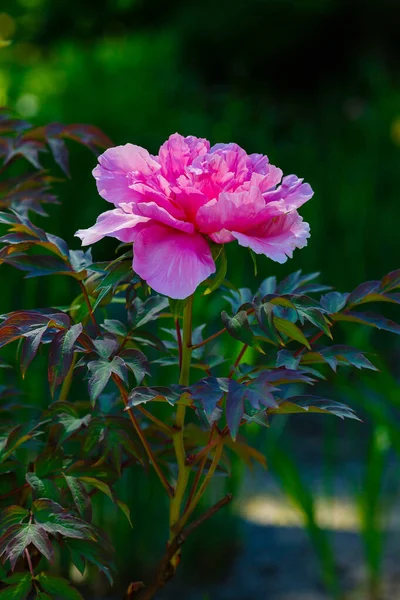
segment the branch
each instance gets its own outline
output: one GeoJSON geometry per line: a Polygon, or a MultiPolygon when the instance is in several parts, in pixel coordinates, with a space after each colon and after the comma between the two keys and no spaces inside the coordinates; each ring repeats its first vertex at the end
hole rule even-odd
{"type": "Polygon", "coordinates": [[[160,562],[155,579],[152,583],[136,596],[128,596],[129,600],[151,600],[159,589],[163,588],[170,579],[174,575],[175,569],[171,564],[171,560],[175,557],[177,553],[188,537],[192,532],[215,514],[232,500],[232,494],[228,494],[192,523],[178,533],[170,543],[164,556],[160,562]]]}
{"type": "Polygon", "coordinates": [[[150,446],[147,441],[141,428],[131,408],[128,407],[128,394],[118,376],[113,373],[112,378],[118,388],[134,428],[157,474],[170,499],[174,497],[174,491],[172,487],[169,483],[157,462],[156,458],[150,446]]]}

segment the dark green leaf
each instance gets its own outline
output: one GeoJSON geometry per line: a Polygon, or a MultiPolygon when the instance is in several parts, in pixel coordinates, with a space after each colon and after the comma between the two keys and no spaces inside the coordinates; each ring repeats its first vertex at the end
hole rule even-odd
{"type": "Polygon", "coordinates": [[[251,346],[253,342],[253,334],[250,328],[247,316],[246,311],[241,311],[231,318],[225,310],[221,314],[221,318],[229,334],[233,337],[251,346]]]}
{"type": "Polygon", "coordinates": [[[119,356],[123,360],[125,364],[133,373],[139,386],[145,376],[146,375],[150,375],[148,362],[145,355],[141,352],[137,350],[131,349],[125,349],[120,352],[119,356]]]}
{"type": "Polygon", "coordinates": [[[32,578],[30,573],[18,573],[8,578],[8,579],[4,581],[8,584],[14,584],[8,587],[0,592],[0,600],[25,600],[28,596],[31,590],[32,586],[32,578]]]}
{"type": "Polygon", "coordinates": [[[67,510],[63,508],[57,503],[49,499],[40,499],[34,501],[32,505],[32,511],[34,515],[36,523],[39,523],[41,527],[50,533],[55,534],[57,533],[65,537],[80,539],[95,539],[94,532],[90,525],[80,519],[69,514],[67,510]]]}
{"type": "Polygon", "coordinates": [[[391,332],[396,334],[400,334],[400,325],[393,321],[385,317],[378,314],[369,312],[367,313],[350,312],[348,313],[339,313],[334,315],[334,321],[345,321],[354,322],[374,327],[391,332]]]}
{"type": "Polygon", "coordinates": [[[75,505],[78,511],[82,518],[86,521],[91,521],[92,515],[92,509],[91,500],[84,486],[78,478],[66,475],[67,474],[63,473],[64,478],[71,493],[75,505]]]}
{"type": "Polygon", "coordinates": [[[13,525],[0,537],[0,556],[4,555],[5,559],[10,561],[11,568],[14,569],[16,562],[30,544],[34,545],[40,553],[44,555],[49,561],[53,561],[53,549],[46,532],[39,524],[27,523],[13,525]]]}
{"type": "Polygon", "coordinates": [[[56,388],[62,383],[69,371],[73,363],[74,349],[77,340],[82,332],[82,323],[72,325],[70,329],[58,332],[51,343],[49,357],[48,374],[48,378],[50,386],[50,391],[53,397],[56,388]]]}
{"type": "Polygon", "coordinates": [[[352,409],[345,404],[321,397],[309,395],[305,395],[303,396],[295,396],[285,400],[280,403],[278,408],[269,410],[269,414],[281,414],[311,412],[314,413],[327,413],[332,414],[341,418],[349,418],[359,420],[352,409]]]}
{"type": "Polygon", "coordinates": [[[156,295],[158,296],[152,296],[140,305],[137,304],[136,306],[140,306],[137,316],[137,322],[135,323],[135,327],[138,328],[157,318],[160,312],[166,309],[169,305],[168,298],[162,296],[156,295]]]}
{"type": "Polygon", "coordinates": [[[372,293],[377,291],[380,285],[380,281],[368,281],[361,284],[348,296],[347,303],[349,307],[353,305],[357,304],[363,300],[367,296],[372,293]]]}
{"type": "Polygon", "coordinates": [[[47,479],[40,479],[35,473],[29,472],[26,475],[26,480],[32,489],[33,495],[36,498],[45,497],[54,499],[58,499],[59,491],[55,485],[51,480],[47,479]]]}
{"type": "Polygon", "coordinates": [[[98,360],[89,362],[87,366],[90,372],[89,383],[89,393],[92,403],[94,404],[101,393],[104,389],[112,375],[115,374],[123,380],[126,380],[126,367],[123,359],[116,355],[111,361],[107,360],[98,360]]]}
{"type": "Polygon", "coordinates": [[[71,553],[72,559],[77,568],[83,572],[83,570],[79,569],[78,564],[82,567],[82,558],[98,567],[108,578],[110,585],[114,584],[113,583],[109,567],[110,563],[109,558],[104,558],[104,548],[98,544],[84,540],[71,540],[73,539],[67,541],[66,545],[67,545],[71,553]]]}
{"type": "Polygon", "coordinates": [[[277,330],[282,333],[306,346],[306,347],[310,349],[309,343],[307,339],[303,333],[297,325],[291,322],[276,316],[273,317],[273,322],[277,330]]]}
{"type": "Polygon", "coordinates": [[[129,395],[129,401],[127,407],[133,407],[143,403],[146,403],[155,399],[156,398],[164,398],[169,404],[174,405],[179,399],[184,391],[184,389],[180,386],[174,385],[169,387],[153,386],[155,387],[136,387],[129,395]]]}
{"type": "Polygon", "coordinates": [[[341,293],[334,291],[336,292],[331,292],[321,297],[320,301],[323,307],[327,310],[329,314],[333,314],[338,312],[342,310],[346,304],[349,294],[345,294],[341,293]]]}
{"type": "Polygon", "coordinates": [[[37,576],[37,580],[43,590],[53,598],[63,600],[83,600],[82,596],[78,590],[70,585],[68,581],[60,577],[56,577],[43,572],[37,576]]]}
{"type": "Polygon", "coordinates": [[[13,505],[5,508],[0,514],[0,535],[2,535],[10,526],[21,523],[29,514],[29,511],[21,506],[13,505]]]}

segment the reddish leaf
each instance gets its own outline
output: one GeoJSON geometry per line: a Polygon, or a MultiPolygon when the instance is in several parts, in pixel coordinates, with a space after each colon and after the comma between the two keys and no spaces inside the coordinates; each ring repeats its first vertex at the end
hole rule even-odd
{"type": "Polygon", "coordinates": [[[63,330],[56,334],[51,344],[49,356],[48,377],[51,395],[53,396],[57,386],[60,385],[68,373],[72,365],[75,345],[82,331],[82,324],[78,324],[71,326],[70,330],[63,330]]]}

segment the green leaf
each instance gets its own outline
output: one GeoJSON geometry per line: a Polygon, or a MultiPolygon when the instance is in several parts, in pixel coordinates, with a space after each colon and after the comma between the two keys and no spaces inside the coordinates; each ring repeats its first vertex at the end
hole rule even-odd
{"type": "Polygon", "coordinates": [[[111,586],[113,582],[109,568],[110,564],[110,559],[103,556],[104,552],[104,548],[97,543],[89,542],[91,541],[76,540],[70,539],[72,540],[67,540],[66,545],[70,551],[73,562],[81,573],[83,573],[85,565],[85,560],[97,566],[99,570],[105,574],[111,586]]]}
{"type": "Polygon", "coordinates": [[[35,464],[35,472],[38,477],[42,478],[50,474],[57,473],[62,469],[63,463],[63,455],[62,451],[58,448],[52,446],[48,446],[37,458],[35,464]]]}
{"type": "Polygon", "coordinates": [[[89,362],[87,366],[90,372],[89,383],[89,392],[90,398],[93,404],[95,403],[98,397],[104,389],[112,375],[115,374],[123,380],[126,378],[126,374],[125,365],[123,359],[116,355],[111,361],[107,360],[98,360],[89,362]]]}
{"type": "Polygon", "coordinates": [[[4,555],[5,559],[10,561],[11,568],[14,569],[16,562],[30,544],[34,545],[40,553],[44,555],[49,561],[53,561],[53,549],[46,532],[39,524],[27,523],[13,525],[0,537],[0,556],[4,555]]]}
{"type": "Polygon", "coordinates": [[[140,309],[138,312],[138,320],[135,324],[135,328],[138,328],[157,318],[160,312],[164,310],[169,306],[168,298],[158,295],[156,296],[152,296],[140,305],[140,309]]]}
{"type": "Polygon", "coordinates": [[[273,322],[277,330],[282,333],[306,346],[309,350],[311,348],[307,339],[297,325],[291,322],[286,320],[279,317],[273,316],[273,322]]]}
{"type": "Polygon", "coordinates": [[[387,292],[400,287],[400,269],[393,271],[388,274],[384,277],[383,278],[381,282],[380,289],[383,292],[387,292]]]}
{"type": "Polygon", "coordinates": [[[336,314],[332,317],[336,321],[346,321],[358,323],[374,327],[378,329],[385,330],[396,334],[400,334],[400,325],[397,323],[385,317],[375,313],[362,313],[350,312],[348,313],[340,313],[336,314]]]}
{"type": "Polygon", "coordinates": [[[301,358],[300,356],[296,357],[293,353],[285,349],[283,349],[278,352],[277,356],[276,367],[285,367],[291,370],[296,370],[300,362],[301,358]]]}
{"type": "Polygon", "coordinates": [[[368,281],[363,283],[357,287],[354,291],[349,294],[347,301],[347,305],[350,307],[359,303],[363,301],[365,297],[378,290],[380,283],[379,281],[368,281]]]}
{"type": "Polygon", "coordinates": [[[219,253],[217,263],[217,270],[214,276],[209,280],[206,281],[209,283],[203,295],[208,295],[220,287],[224,280],[226,275],[227,269],[227,259],[225,249],[223,245],[219,253]]]}
{"type": "Polygon", "coordinates": [[[20,362],[22,377],[24,378],[26,374],[27,369],[36,355],[40,346],[44,335],[48,329],[50,322],[45,325],[37,328],[38,329],[31,330],[24,335],[25,339],[23,343],[21,353],[20,362]]]}
{"type": "Polygon", "coordinates": [[[280,403],[278,408],[273,408],[268,410],[268,414],[283,414],[302,413],[306,412],[313,413],[328,413],[340,417],[341,419],[348,418],[358,420],[360,420],[355,414],[353,410],[345,404],[321,397],[309,395],[305,395],[303,396],[296,396],[286,399],[280,403]]]}
{"type": "Polygon", "coordinates": [[[169,404],[174,405],[180,398],[184,391],[180,386],[173,386],[167,387],[156,386],[152,387],[135,387],[129,395],[127,408],[131,408],[140,404],[149,402],[158,398],[164,398],[169,404]]]}
{"type": "Polygon", "coordinates": [[[57,422],[61,424],[64,429],[64,433],[59,440],[60,444],[74,433],[83,427],[87,427],[91,419],[91,415],[89,414],[81,418],[76,417],[66,413],[60,413],[57,418],[57,422]]]}
{"type": "Polygon", "coordinates": [[[132,264],[131,260],[125,260],[117,262],[111,263],[107,268],[104,277],[100,281],[95,291],[99,291],[105,288],[114,288],[123,281],[128,281],[133,278],[132,264]]]}
{"type": "Polygon", "coordinates": [[[74,503],[78,511],[82,518],[86,521],[91,521],[92,515],[92,509],[91,500],[84,486],[78,478],[66,475],[67,474],[63,473],[64,478],[71,493],[73,498],[74,503]]]}
{"type": "Polygon", "coordinates": [[[121,321],[114,319],[105,319],[103,324],[101,326],[102,329],[117,336],[125,337],[127,334],[127,330],[125,326],[121,321]]]}
{"type": "Polygon", "coordinates": [[[132,349],[125,349],[120,352],[119,357],[123,360],[125,364],[133,373],[135,377],[137,384],[140,385],[145,375],[150,375],[149,367],[146,356],[142,352],[138,350],[132,349]]]}
{"type": "Polygon", "coordinates": [[[274,343],[283,346],[283,342],[275,328],[273,324],[273,304],[269,302],[261,302],[260,298],[255,297],[253,303],[255,311],[255,315],[259,325],[262,331],[266,333],[269,339],[274,343]]]}
{"type": "Polygon", "coordinates": [[[21,506],[14,505],[6,508],[1,512],[0,523],[0,535],[2,535],[10,526],[21,523],[29,515],[29,511],[21,506]]]}
{"type": "Polygon", "coordinates": [[[38,592],[36,596],[35,595],[35,600],[53,600],[52,597],[44,592],[38,592]]]}
{"type": "Polygon", "coordinates": [[[18,573],[8,578],[5,582],[10,584],[15,582],[17,585],[12,585],[4,590],[0,591],[0,600],[25,600],[28,596],[31,590],[32,586],[32,578],[30,573],[18,573]]]}
{"type": "Polygon", "coordinates": [[[94,531],[89,524],[74,516],[69,513],[57,503],[49,499],[38,499],[33,502],[32,506],[32,510],[36,523],[39,523],[44,530],[53,534],[57,533],[65,537],[80,539],[95,539],[94,531]]]}
{"type": "Polygon", "coordinates": [[[53,598],[57,598],[61,600],[83,600],[83,598],[79,591],[71,586],[68,581],[63,578],[50,575],[46,573],[42,572],[36,578],[44,592],[48,593],[53,598]]]}
{"type": "Polygon", "coordinates": [[[26,480],[32,489],[33,495],[35,497],[44,497],[54,499],[58,499],[59,495],[59,490],[51,480],[47,479],[40,479],[35,473],[29,472],[26,475],[26,480]]]}
{"type": "Polygon", "coordinates": [[[67,375],[73,363],[74,347],[76,342],[82,331],[82,323],[70,326],[70,329],[58,332],[54,338],[51,344],[49,356],[48,377],[51,395],[54,396],[54,393],[57,386],[60,385],[67,375]]]}
{"type": "Polygon", "coordinates": [[[304,309],[297,306],[299,316],[306,319],[328,336],[329,338],[333,339],[332,335],[329,328],[330,323],[326,317],[317,309],[311,308],[304,309]]]}
{"type": "Polygon", "coordinates": [[[336,313],[342,310],[346,304],[349,294],[345,294],[334,291],[322,296],[320,301],[322,305],[328,312],[330,314],[336,313]]]}
{"type": "Polygon", "coordinates": [[[78,478],[82,481],[99,490],[106,495],[114,502],[114,497],[110,487],[108,484],[94,477],[86,476],[82,476],[78,478]]]}
{"type": "Polygon", "coordinates": [[[133,528],[133,524],[132,523],[130,510],[126,503],[118,499],[116,501],[117,505],[123,513],[128,521],[131,527],[132,528],[133,528]]]}
{"type": "Polygon", "coordinates": [[[230,317],[226,311],[221,312],[221,318],[229,334],[236,339],[245,343],[252,346],[254,340],[253,335],[248,320],[246,311],[242,311],[238,312],[234,317],[230,317]]]}

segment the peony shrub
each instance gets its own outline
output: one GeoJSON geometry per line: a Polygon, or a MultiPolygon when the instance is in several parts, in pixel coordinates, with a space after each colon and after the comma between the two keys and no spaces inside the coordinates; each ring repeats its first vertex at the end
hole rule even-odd
{"type": "Polygon", "coordinates": [[[381,279],[360,284],[351,293],[340,293],[319,282],[317,274],[305,275],[298,271],[278,282],[274,276],[260,278],[258,289],[236,288],[229,282],[225,244],[234,242],[260,256],[259,270],[270,273],[273,261],[283,263],[308,242],[309,228],[297,210],[314,195],[310,186],[293,175],[285,176],[261,154],[248,154],[236,144],[210,144],[205,140],[173,134],[155,157],[136,145],[115,146],[94,127],[55,124],[35,129],[4,111],[0,114],[1,208],[0,262],[22,271],[26,277],[69,277],[78,293],[65,299],[65,306],[15,310],[0,317],[0,348],[18,342],[17,358],[0,393],[0,558],[0,599],[51,598],[79,599],[81,595],[58,571],[70,562],[82,573],[88,563],[96,566],[111,586],[113,579],[112,542],[99,527],[92,510],[93,495],[104,494],[121,509],[121,518],[130,518],[130,508],[119,499],[115,487],[127,469],[153,469],[169,502],[169,532],[160,530],[167,547],[155,568],[154,580],[128,583],[125,598],[152,599],[177,571],[187,536],[232,500],[229,494],[201,513],[201,502],[226,456],[233,452],[248,464],[255,460],[265,465],[265,457],[245,440],[247,423],[264,427],[284,413],[321,413],[356,419],[353,409],[317,391],[330,369],[377,369],[362,350],[333,342],[333,336],[343,321],[400,334],[400,325],[377,312],[364,309],[363,304],[399,303],[400,271],[393,271],[381,279]],[[103,152],[93,172],[100,196],[115,207],[101,214],[94,225],[76,233],[87,247],[107,236],[118,239],[117,257],[101,263],[93,260],[91,250],[70,249],[66,242],[35,223],[46,216],[45,204],[55,201],[50,175],[41,167],[40,156],[50,152],[61,169],[68,175],[68,138],[103,152]],[[29,401],[13,383],[17,369],[28,379],[39,353],[48,360],[46,410],[29,410],[29,401]],[[193,304],[206,302],[210,294],[221,294],[227,309],[204,324],[193,323],[193,304]],[[175,369],[176,381],[167,385],[162,371],[166,367],[175,369]],[[246,363],[246,350],[251,346],[257,358],[246,363]],[[78,381],[84,381],[84,392],[76,393],[78,381]],[[160,418],[159,405],[167,407],[160,418]]]}

